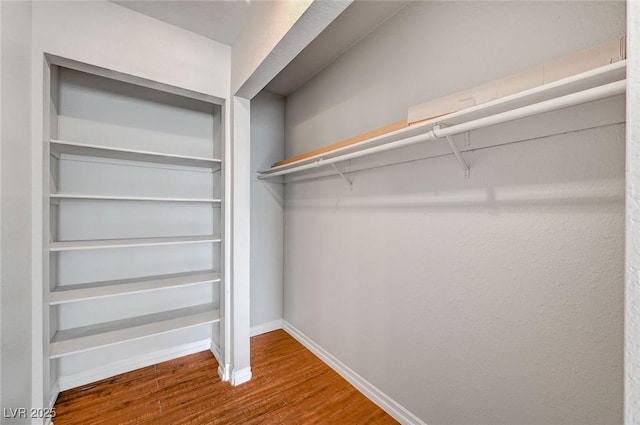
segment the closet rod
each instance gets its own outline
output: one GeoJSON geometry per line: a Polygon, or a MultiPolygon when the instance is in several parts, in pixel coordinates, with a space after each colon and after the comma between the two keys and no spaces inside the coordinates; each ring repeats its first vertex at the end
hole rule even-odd
{"type": "Polygon", "coordinates": [[[418,143],[433,140],[519,119],[566,108],[624,94],[626,90],[626,79],[625,79],[567,95],[496,114],[448,127],[440,127],[446,124],[446,117],[442,118],[441,122],[435,124],[428,132],[385,144],[338,156],[326,159],[321,158],[314,162],[283,170],[271,172],[267,170],[259,172],[264,175],[257,177],[263,179],[289,174],[343,161],[353,159],[418,143]]]}

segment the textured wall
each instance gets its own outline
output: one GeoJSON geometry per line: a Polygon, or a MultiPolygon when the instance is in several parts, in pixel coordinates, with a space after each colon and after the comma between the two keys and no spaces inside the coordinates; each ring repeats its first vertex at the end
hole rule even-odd
{"type": "Polygon", "coordinates": [[[626,308],[625,325],[625,425],[640,425],[640,226],[639,222],[640,210],[640,139],[640,54],[640,2],[630,1],[628,5],[628,47],[630,54],[627,73],[628,84],[627,91],[627,138],[626,213],[626,295],[625,304],[626,308]]]}
{"type": "MultiPolygon", "coordinates": [[[[351,192],[339,178],[298,181],[285,187],[285,319],[428,424],[614,424],[622,422],[624,194],[624,125],[616,124],[466,153],[472,167],[471,180],[465,180],[451,155],[353,173],[354,188],[351,192]]],[[[295,154],[404,117],[408,106],[490,80],[625,33],[625,4],[617,2],[417,2],[408,6],[287,99],[286,155],[295,154]]],[[[509,127],[514,141],[520,137],[518,124],[509,127]]],[[[559,121],[575,119],[569,114],[554,115],[559,121]]]]}
{"type": "Polygon", "coordinates": [[[251,259],[251,328],[282,319],[283,307],[283,230],[284,192],[283,185],[278,182],[257,180],[257,171],[267,168],[284,156],[284,123],[285,105],[284,98],[262,91],[251,102],[251,259]]]}

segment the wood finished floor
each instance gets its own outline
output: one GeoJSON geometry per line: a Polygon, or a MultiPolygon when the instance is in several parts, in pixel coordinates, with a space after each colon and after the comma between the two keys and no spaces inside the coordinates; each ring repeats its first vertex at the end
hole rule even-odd
{"type": "Polygon", "coordinates": [[[217,374],[217,362],[211,353],[206,351],[130,372],[61,393],[56,403],[55,425],[74,424],[239,424],[337,424],[398,424],[395,420],[368,399],[284,331],[276,331],[251,338],[251,356],[253,377],[250,382],[234,387],[220,380],[217,374]]]}

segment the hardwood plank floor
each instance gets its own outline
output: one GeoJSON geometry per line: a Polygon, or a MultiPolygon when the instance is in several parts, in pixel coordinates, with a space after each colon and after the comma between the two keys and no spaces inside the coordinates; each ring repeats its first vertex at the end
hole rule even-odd
{"type": "Polygon", "coordinates": [[[61,393],[56,403],[55,425],[92,424],[224,424],[232,425],[275,424],[297,425],[308,424],[396,424],[398,423],[284,331],[275,331],[251,338],[251,356],[253,377],[250,382],[234,387],[220,380],[217,373],[218,364],[212,354],[206,351],[123,374],[61,393]]]}

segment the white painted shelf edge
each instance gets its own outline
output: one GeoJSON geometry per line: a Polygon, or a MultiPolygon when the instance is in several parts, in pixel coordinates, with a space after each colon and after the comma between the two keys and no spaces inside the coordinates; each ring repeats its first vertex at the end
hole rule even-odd
{"type": "Polygon", "coordinates": [[[206,270],[204,271],[191,272],[166,275],[160,275],[131,279],[127,279],[63,286],[57,288],[49,294],[49,305],[56,305],[74,302],[138,293],[181,287],[206,283],[218,282],[221,280],[220,273],[212,270],[206,270]]]}
{"type": "Polygon", "coordinates": [[[122,239],[87,240],[77,241],[65,241],[51,242],[48,249],[52,252],[76,250],[115,248],[137,247],[148,246],[170,245],[199,243],[213,243],[222,242],[219,236],[207,235],[205,236],[191,236],[169,237],[140,238],[122,239]]]}
{"type": "Polygon", "coordinates": [[[94,349],[161,334],[196,326],[216,322],[220,320],[219,310],[214,310],[211,304],[202,305],[153,314],[77,328],[59,331],[54,336],[49,346],[49,357],[53,359],[94,349]]]}
{"type": "Polygon", "coordinates": [[[56,193],[54,194],[50,194],[50,198],[62,200],[66,199],[73,200],[103,200],[126,201],[136,201],[169,202],[205,203],[221,203],[221,199],[213,198],[182,198],[160,197],[146,197],[126,196],[104,195],[92,195],[68,193],[56,193]]]}
{"type": "Polygon", "coordinates": [[[221,164],[221,159],[173,154],[140,150],[112,147],[83,143],[51,139],[50,146],[52,154],[66,154],[92,156],[122,160],[150,162],[211,168],[219,168],[221,164]]]}
{"type": "MultiPolygon", "coordinates": [[[[478,121],[483,119],[504,115],[505,120],[512,117],[505,116],[511,111],[532,106],[531,114],[545,112],[536,109],[534,105],[547,103],[565,96],[578,95],[582,92],[601,87],[610,86],[625,81],[627,60],[624,60],[547,84],[546,84],[489,102],[426,121],[415,123],[407,127],[326,152],[278,166],[259,171],[260,179],[284,175],[368,154],[365,150],[389,144],[395,144],[399,147],[409,145],[400,142],[414,138],[418,141],[434,140],[434,137],[446,137],[442,133],[428,137],[436,124],[442,126],[442,130],[446,130],[448,126],[454,126],[478,121]],[[363,155],[355,155],[362,151],[363,155]]],[[[585,96],[576,96],[576,101],[580,102],[585,96]]],[[[601,98],[607,97],[608,93],[603,93],[601,98]]],[[[472,129],[468,126],[463,131],[468,131],[472,129]]],[[[382,149],[376,151],[372,149],[371,153],[380,152],[382,149]]],[[[488,120],[492,125],[499,122],[492,122],[488,120]]]]}

